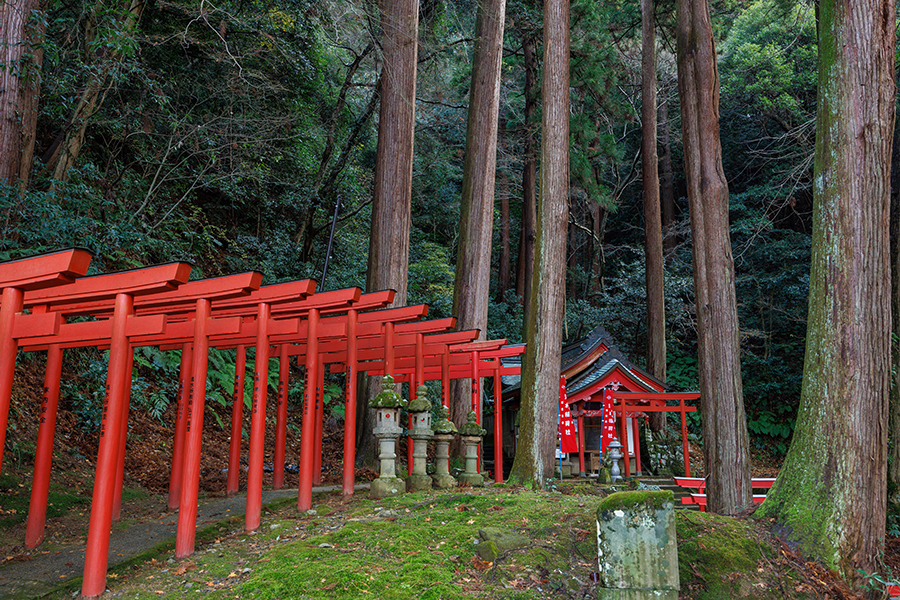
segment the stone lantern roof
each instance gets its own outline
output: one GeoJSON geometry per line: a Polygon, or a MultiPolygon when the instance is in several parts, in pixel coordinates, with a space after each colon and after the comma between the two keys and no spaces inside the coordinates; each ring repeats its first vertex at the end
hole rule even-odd
{"type": "Polygon", "coordinates": [[[432,405],[428,398],[428,388],[424,385],[419,385],[416,391],[416,398],[409,402],[407,409],[410,412],[422,412],[431,411],[432,405]]]}
{"type": "Polygon", "coordinates": [[[441,406],[438,411],[438,420],[433,425],[433,429],[436,434],[450,434],[458,432],[456,425],[451,421],[449,419],[449,410],[446,406],[441,406]]]}
{"type": "Polygon", "coordinates": [[[377,395],[372,401],[371,406],[375,408],[405,408],[408,403],[402,396],[394,391],[394,381],[393,377],[389,375],[384,375],[382,382],[382,392],[377,395]]]}
{"type": "Polygon", "coordinates": [[[483,436],[486,432],[477,422],[477,416],[475,411],[469,411],[467,418],[467,423],[462,426],[459,431],[460,435],[467,436],[483,436]]]}

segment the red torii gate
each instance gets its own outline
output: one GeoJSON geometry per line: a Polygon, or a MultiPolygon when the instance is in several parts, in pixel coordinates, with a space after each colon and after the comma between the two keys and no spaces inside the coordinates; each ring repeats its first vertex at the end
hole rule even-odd
{"type": "Polygon", "coordinates": [[[0,466],[2,462],[18,344],[17,339],[28,331],[42,330],[35,321],[40,320],[44,327],[49,324],[49,333],[54,333],[58,322],[44,319],[31,315],[22,314],[24,292],[68,284],[86,273],[91,259],[90,253],[81,249],[70,249],[63,251],[29,257],[0,263],[0,349],[0,466]]]}
{"type": "MultiPolygon", "coordinates": [[[[629,441],[626,420],[628,415],[649,412],[671,412],[680,413],[685,476],[690,477],[689,450],[686,421],[686,413],[698,411],[695,406],[687,406],[684,401],[699,399],[700,393],[626,392],[603,390],[604,396],[612,402],[612,410],[620,416],[620,435],[623,446],[627,450],[629,441]],[[669,406],[665,403],[670,400],[679,401],[679,406],[669,406]],[[640,401],[647,404],[638,404],[640,401]]],[[[578,408],[572,413],[578,418],[580,463],[582,472],[584,471],[584,461],[583,416],[602,417],[602,410],[586,410],[578,408]]],[[[633,426],[635,437],[635,457],[640,470],[640,454],[637,422],[634,420],[633,426]]],[[[624,465],[624,477],[630,477],[630,463],[626,454],[624,465]]],[[[572,404],[585,400],[582,394],[568,401],[572,404]]]]}
{"type": "MultiPolygon", "coordinates": [[[[316,335],[312,323],[317,322],[321,311],[335,312],[356,305],[363,309],[385,306],[393,296],[393,291],[379,292],[365,295],[361,305],[361,290],[356,288],[316,294],[297,302],[289,302],[275,305],[258,300],[266,298],[267,288],[261,288],[258,293],[253,293],[246,297],[217,303],[211,313],[220,316],[241,316],[245,318],[244,329],[239,335],[227,334],[210,341],[214,347],[222,347],[248,345],[255,340],[257,351],[255,366],[255,381],[251,420],[250,450],[248,460],[247,510],[245,516],[245,530],[252,531],[260,526],[265,416],[270,336],[286,336],[287,340],[316,335]],[[257,321],[248,321],[255,311],[257,321]],[[301,320],[300,315],[306,315],[307,320],[301,320]]],[[[306,412],[314,405],[316,373],[308,370],[307,378],[314,386],[307,385],[307,404],[304,408],[304,423],[312,423],[306,412]]],[[[176,554],[182,552],[187,555],[193,552],[193,540],[188,544],[186,531],[184,544],[176,543],[176,554]]],[[[286,428],[286,404],[283,411],[279,411],[279,428],[286,428]]],[[[301,448],[308,437],[305,424],[301,439],[301,448]]],[[[304,491],[304,480],[301,475],[300,486],[301,499],[304,491]]],[[[309,492],[311,502],[311,482],[309,492]]]]}
{"type": "MultiPolygon", "coordinates": [[[[283,332],[273,331],[268,338],[267,344],[279,346],[278,355],[281,359],[278,430],[275,463],[276,474],[280,472],[282,484],[284,464],[283,458],[286,421],[287,357],[300,353],[294,350],[293,342],[306,341],[306,346],[317,346],[322,336],[347,336],[350,328],[369,327],[380,319],[408,319],[417,318],[428,310],[423,306],[397,309],[389,315],[369,317],[379,312],[359,312],[380,308],[391,302],[394,296],[393,289],[364,295],[357,303],[346,302],[342,305],[334,304],[318,309],[308,309],[308,319],[299,321],[296,331],[283,332]],[[343,310],[348,314],[320,319],[321,313],[333,314],[343,310]]],[[[318,392],[320,377],[319,361],[316,353],[307,357],[307,398],[303,416],[304,422],[301,438],[301,459],[298,496],[298,506],[302,511],[310,508],[314,474],[315,448],[321,444],[321,431],[317,423],[322,409],[318,392]]],[[[237,348],[240,356],[242,344],[247,343],[243,337],[227,336],[216,341],[215,346],[219,348],[237,348]]],[[[241,402],[240,390],[236,389],[235,407],[241,402]]],[[[355,380],[352,392],[355,401],[355,380]]],[[[236,464],[233,453],[229,459],[236,464]]],[[[260,356],[260,345],[256,353],[260,356]]],[[[352,490],[352,470],[350,485],[352,490]]],[[[251,433],[251,446],[254,439],[251,433]]]]}
{"type": "MultiPolygon", "coordinates": [[[[24,340],[20,347],[24,351],[48,350],[45,384],[35,457],[32,491],[26,535],[26,547],[33,548],[42,542],[50,475],[61,369],[62,349],[67,348],[110,345],[111,339],[111,321],[98,321],[61,324],[55,336],[37,336],[24,340]]],[[[203,296],[224,297],[242,293],[259,286],[262,274],[252,272],[215,280],[215,286],[210,285],[210,280],[187,283],[174,292],[164,294],[170,296],[176,293],[185,301],[203,296]]],[[[192,326],[184,335],[192,335],[193,323],[164,324],[162,319],[155,317],[130,317],[129,332],[132,346],[144,345],[136,342],[137,334],[153,332],[157,335],[178,335],[172,330],[184,325],[192,326]]],[[[52,306],[55,313],[64,317],[82,313],[77,301],[63,303],[62,298],[55,299],[55,304],[37,304],[40,300],[26,295],[25,306],[37,311],[45,311],[52,306]]],[[[124,469],[124,451],[119,453],[113,514],[114,521],[118,518],[121,499],[121,485],[124,469]]],[[[100,279],[86,278],[79,280],[96,284],[100,279]]],[[[120,444],[124,448],[127,418],[120,444]]],[[[117,274],[96,276],[98,278],[118,278],[117,274]]],[[[129,361],[127,379],[131,376],[131,361],[129,361]]],[[[138,296],[135,302],[140,303],[145,297],[138,296]]],[[[231,326],[237,325],[236,320],[232,320],[231,326]]]]}
{"type": "MultiPolygon", "coordinates": [[[[380,356],[384,356],[386,346],[391,348],[391,355],[412,332],[442,331],[455,326],[455,319],[448,319],[410,323],[406,322],[423,317],[427,314],[427,305],[421,305],[362,313],[352,318],[348,314],[346,333],[342,317],[324,319],[319,328],[317,368],[318,376],[317,388],[321,390],[323,386],[325,365],[338,361],[347,363],[345,422],[345,458],[343,468],[343,495],[352,495],[354,474],[356,390],[355,381],[358,368],[366,364],[357,357],[362,354],[380,351],[380,356]],[[389,337],[394,341],[389,346],[386,341],[389,337]],[[352,323],[353,331],[349,331],[352,323]]],[[[321,467],[322,422],[324,414],[322,403],[318,401],[316,417],[317,429],[312,469],[314,483],[319,481],[321,467]]],[[[307,356],[308,344],[299,343],[285,350],[286,354],[300,358],[307,356]]]]}
{"type": "Polygon", "coordinates": [[[29,305],[44,307],[48,313],[56,306],[92,300],[104,299],[112,302],[110,350],[103,418],[101,425],[97,465],[98,475],[95,479],[85,559],[85,574],[82,594],[88,597],[97,597],[105,590],[109,541],[115,496],[115,484],[123,427],[127,427],[126,417],[128,393],[131,382],[125,379],[129,371],[129,318],[133,313],[134,300],[136,296],[172,290],[187,282],[191,267],[188,263],[173,263],[159,266],[79,279],[65,286],[54,289],[35,290],[26,294],[29,305]]]}
{"type": "Polygon", "coordinates": [[[520,366],[504,366],[499,359],[523,354],[526,350],[526,345],[508,345],[506,339],[445,344],[439,353],[432,355],[425,354],[422,361],[406,358],[400,359],[391,367],[386,360],[369,362],[369,374],[395,373],[395,381],[400,382],[411,381],[411,377],[415,377],[417,381],[441,380],[443,393],[442,403],[447,407],[450,379],[463,379],[470,378],[472,382],[472,408],[476,413],[479,425],[482,420],[482,412],[479,383],[481,377],[494,376],[495,408],[494,432],[495,438],[494,457],[495,461],[494,478],[496,482],[502,482],[502,418],[500,397],[501,393],[500,378],[502,374],[520,374],[520,366]]]}
{"type": "MultiPolygon", "coordinates": [[[[362,329],[357,332],[359,339],[355,359],[348,359],[350,344],[342,344],[338,339],[328,343],[319,351],[319,361],[321,365],[332,363],[332,368],[332,372],[348,372],[347,379],[353,379],[357,370],[370,371],[371,359],[379,358],[391,365],[394,361],[398,351],[415,355],[414,360],[420,365],[424,351],[424,343],[425,333],[444,332],[456,326],[456,318],[447,318],[438,320],[396,324],[392,320],[376,324],[376,328],[362,329]],[[342,363],[339,367],[333,363],[342,363]]],[[[410,399],[416,398],[416,385],[425,379],[410,382],[410,399]]],[[[408,444],[408,468],[412,470],[412,440],[408,444]]],[[[476,335],[478,331],[467,334],[456,334],[459,339],[476,335]]],[[[346,469],[353,467],[345,462],[345,481],[348,476],[346,469]]],[[[303,354],[307,349],[299,346],[296,351],[303,354]]],[[[355,408],[355,388],[353,389],[353,405],[355,408]]],[[[348,494],[346,487],[343,493],[348,494]]],[[[355,449],[350,455],[355,454],[355,449]]]]}

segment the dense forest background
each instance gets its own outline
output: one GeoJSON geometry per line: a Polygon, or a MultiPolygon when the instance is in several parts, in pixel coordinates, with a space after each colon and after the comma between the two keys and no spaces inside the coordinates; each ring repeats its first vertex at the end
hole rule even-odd
{"type": "MultiPolygon", "coordinates": [[[[78,244],[94,252],[93,273],[177,260],[193,260],[195,279],[254,269],[264,272],[268,283],[301,278],[319,279],[321,290],[365,285],[381,69],[379,23],[374,3],[360,0],[237,2],[53,0],[29,18],[44,40],[28,58],[41,68],[36,136],[29,178],[5,183],[0,198],[0,260],[78,244]],[[333,215],[337,218],[328,271],[323,273],[333,215]]],[[[731,200],[731,232],[736,268],[745,404],[753,443],[779,454],[786,452],[800,395],[808,290],[816,73],[815,16],[812,2],[722,0],[710,3],[719,50],[721,139],[731,200]]],[[[640,146],[641,21],[638,1],[572,0],[571,181],[565,337],[571,341],[602,324],[636,363],[643,363],[646,341],[640,146]]],[[[451,316],[476,4],[464,0],[420,1],[419,60],[408,304],[428,303],[434,317],[451,316]]],[[[522,216],[522,173],[527,141],[539,135],[540,113],[525,119],[528,69],[540,70],[541,6],[530,1],[509,0],[504,47],[489,337],[522,341],[521,276],[517,278],[522,216]]],[[[660,172],[665,234],[668,382],[678,389],[696,388],[696,338],[687,201],[685,197],[674,52],[674,2],[657,2],[660,172]]],[[[216,388],[216,360],[211,357],[211,387],[216,388]]]]}

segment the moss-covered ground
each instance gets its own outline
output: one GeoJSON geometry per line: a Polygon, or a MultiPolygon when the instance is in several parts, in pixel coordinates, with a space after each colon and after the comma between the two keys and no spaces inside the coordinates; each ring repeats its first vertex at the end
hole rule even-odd
{"type": "MultiPolygon", "coordinates": [[[[441,492],[421,492],[375,501],[362,492],[346,503],[338,494],[316,496],[314,512],[298,513],[294,500],[267,507],[260,530],[248,535],[241,530],[241,518],[208,525],[198,539],[198,550],[189,560],[175,561],[170,544],[110,572],[108,596],[139,599],[188,597],[286,599],[466,599],[597,598],[595,514],[601,499],[615,489],[586,483],[566,484],[552,491],[535,491],[501,485],[480,489],[463,488],[441,492]],[[481,561],[476,552],[480,528],[495,527],[524,535],[531,541],[527,546],[502,553],[494,562],[481,561]]],[[[678,510],[679,562],[683,599],[760,598],[828,598],[806,575],[795,573],[774,540],[754,521],[678,510]]],[[[71,597],[72,588],[55,595],[59,599],[71,597]]]]}

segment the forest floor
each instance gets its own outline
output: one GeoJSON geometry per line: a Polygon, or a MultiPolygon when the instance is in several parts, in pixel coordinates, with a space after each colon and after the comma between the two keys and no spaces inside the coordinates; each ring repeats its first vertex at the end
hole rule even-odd
{"type": "MultiPolygon", "coordinates": [[[[190,560],[175,562],[170,543],[146,539],[146,553],[111,570],[108,596],[132,598],[181,597],[187,593],[203,593],[212,598],[356,598],[581,598],[596,597],[596,544],[593,527],[595,501],[613,489],[574,479],[542,493],[501,485],[480,489],[462,488],[456,491],[408,494],[400,498],[372,501],[364,490],[346,502],[337,491],[315,495],[316,511],[300,515],[290,492],[282,500],[271,496],[260,530],[254,534],[244,534],[238,511],[208,519],[198,538],[198,552],[190,560]],[[489,564],[473,551],[480,529],[491,525],[514,529],[533,540],[526,550],[508,553],[489,564]]],[[[98,435],[84,430],[73,413],[60,411],[45,542],[30,552],[23,546],[41,382],[27,373],[16,374],[24,382],[11,410],[0,485],[0,586],[5,566],[39,560],[41,556],[85,547],[98,435]]],[[[803,557],[769,533],[765,523],[746,517],[732,519],[679,510],[678,528],[682,586],[681,598],[856,598],[840,578],[803,557]]],[[[166,507],[171,448],[169,427],[175,412],[171,406],[160,421],[136,410],[131,415],[121,522],[114,531],[176,517],[166,507]]],[[[224,500],[229,438],[225,406],[210,406],[205,420],[200,502],[211,506],[224,500]]],[[[340,485],[343,434],[337,420],[328,422],[324,439],[322,485],[340,485]]],[[[884,560],[886,573],[900,573],[900,539],[889,537],[884,560]]],[[[779,466],[771,456],[754,456],[753,476],[775,476],[779,466]]],[[[287,462],[296,464],[299,453],[299,428],[288,426],[287,462]]],[[[59,591],[46,597],[71,597],[81,572],[62,576],[59,591]]],[[[692,446],[692,470],[702,471],[702,452],[692,446]]],[[[357,482],[371,481],[375,474],[369,469],[357,469],[357,482]]],[[[271,449],[275,428],[269,425],[266,447],[271,449]]],[[[270,488],[271,474],[266,472],[263,486],[270,488]]],[[[246,472],[242,467],[241,485],[244,490],[246,472]]],[[[287,485],[297,484],[288,473],[287,485]]]]}

